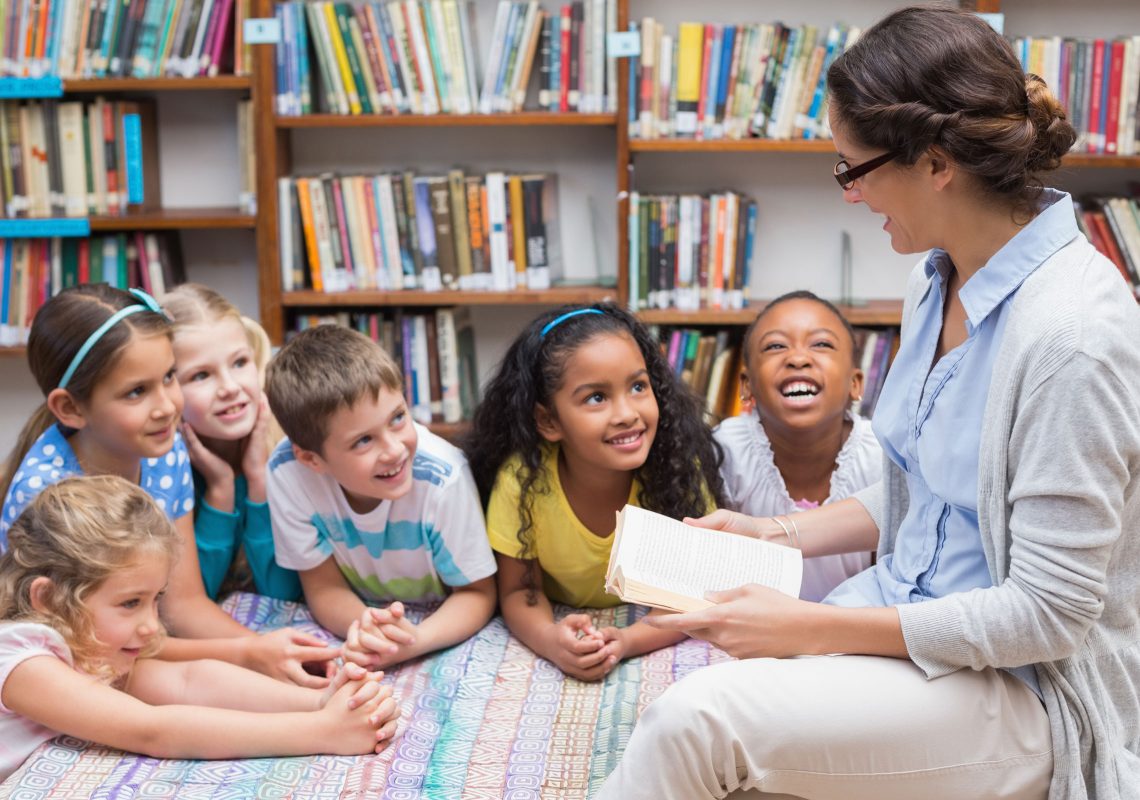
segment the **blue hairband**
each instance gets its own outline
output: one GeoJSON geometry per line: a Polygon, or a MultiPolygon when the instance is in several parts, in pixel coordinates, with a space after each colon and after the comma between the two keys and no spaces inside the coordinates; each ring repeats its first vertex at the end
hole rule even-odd
{"type": "Polygon", "coordinates": [[[134,304],[121,309],[110,317],[90,335],[74,356],[58,385],[59,389],[65,389],[73,375],[89,352],[108,331],[121,320],[136,313],[148,311],[166,316],[161,307],[151,295],[140,289],[133,288],[128,291],[142,304],[134,304]]]}
{"type": "Polygon", "coordinates": [[[540,337],[545,337],[550,331],[561,323],[573,317],[588,314],[604,314],[601,310],[593,308],[584,308],[568,312],[557,317],[543,327],[540,333],[540,337]]]}

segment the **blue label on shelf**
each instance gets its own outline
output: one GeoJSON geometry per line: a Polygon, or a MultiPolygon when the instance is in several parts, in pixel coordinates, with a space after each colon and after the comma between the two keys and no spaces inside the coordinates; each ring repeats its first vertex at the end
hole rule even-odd
{"type": "Polygon", "coordinates": [[[627,32],[610,32],[607,37],[607,50],[610,57],[619,58],[636,56],[640,55],[641,36],[636,30],[627,32]]]}
{"type": "Polygon", "coordinates": [[[0,219],[0,239],[24,238],[86,237],[90,235],[90,222],[87,217],[77,218],[6,219],[0,219]]]}
{"type": "Polygon", "coordinates": [[[32,77],[25,78],[6,76],[0,78],[0,99],[45,98],[57,98],[63,96],[63,86],[62,81],[58,76],[32,77]]]}
{"type": "Polygon", "coordinates": [[[245,42],[249,44],[277,44],[281,39],[281,27],[280,20],[274,17],[252,18],[244,20],[243,31],[245,42]]]}
{"type": "Polygon", "coordinates": [[[142,159],[141,122],[139,114],[124,114],[123,119],[124,151],[125,152],[128,199],[128,204],[140,204],[144,202],[143,166],[142,159]]]}

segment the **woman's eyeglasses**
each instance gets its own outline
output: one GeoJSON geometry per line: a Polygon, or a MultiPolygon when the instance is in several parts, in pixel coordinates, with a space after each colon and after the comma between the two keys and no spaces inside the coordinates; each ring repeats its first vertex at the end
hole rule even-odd
{"type": "Polygon", "coordinates": [[[842,190],[849,190],[854,184],[855,180],[888,163],[898,157],[899,153],[892,151],[852,167],[846,160],[841,160],[834,166],[834,175],[842,190]]]}

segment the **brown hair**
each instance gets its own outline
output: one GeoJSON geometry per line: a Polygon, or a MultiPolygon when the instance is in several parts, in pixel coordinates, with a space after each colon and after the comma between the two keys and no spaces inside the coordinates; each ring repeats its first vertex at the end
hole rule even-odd
{"type": "Polygon", "coordinates": [[[359,333],[338,325],[320,325],[297,334],[270,362],[266,374],[266,392],[272,411],[291,442],[304,450],[320,453],[328,431],[329,418],[341,408],[351,406],[365,396],[377,397],[382,387],[398,393],[402,391],[402,380],[399,368],[388,353],[378,344],[359,333]]]}
{"type": "MultiPolygon", "coordinates": [[[[39,388],[45,397],[58,386],[72,360],[91,334],[122,308],[140,304],[140,300],[127,292],[104,284],[84,284],[64,290],[47,301],[35,315],[29,336],[27,350],[28,363],[39,388]]],[[[145,310],[125,317],[105,332],[82,360],[67,384],[66,390],[78,403],[87,403],[100,379],[113,369],[127,346],[137,336],[171,335],[171,324],[161,313],[145,310]]],[[[6,463],[0,486],[0,498],[6,497],[14,472],[37,439],[56,420],[44,402],[36,410],[25,424],[6,463]]]]}
{"type": "MultiPolygon", "coordinates": [[[[158,551],[173,561],[178,552],[179,538],[171,522],[144,490],[119,476],[103,475],[68,478],[43,489],[18,517],[8,532],[8,549],[0,558],[0,620],[38,622],[57,630],[67,642],[77,669],[102,677],[111,677],[100,657],[101,650],[85,600],[115,571],[133,564],[142,551],[158,551]],[[31,600],[31,584],[38,577],[49,577],[52,589],[40,598],[46,609],[37,611],[31,600]]],[[[142,655],[152,655],[161,645],[161,634],[150,642],[142,655]]]]}
{"type": "Polygon", "coordinates": [[[1038,174],[1057,168],[1076,138],[1060,104],[1039,76],[1024,73],[1010,45],[977,15],[954,8],[922,6],[899,9],[878,22],[829,67],[827,78],[831,106],[849,134],[863,146],[897,152],[899,164],[912,165],[933,145],[942,148],[959,167],[974,175],[985,193],[1012,201],[1015,214],[1031,216],[1043,186],[1038,174]]]}

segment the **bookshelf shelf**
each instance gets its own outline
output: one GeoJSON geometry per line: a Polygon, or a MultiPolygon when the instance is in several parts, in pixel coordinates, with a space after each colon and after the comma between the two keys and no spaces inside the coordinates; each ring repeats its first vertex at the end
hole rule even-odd
{"type": "Polygon", "coordinates": [[[0,359],[9,359],[18,358],[23,359],[26,355],[26,346],[4,346],[0,348],[0,359]]]}
{"type": "MultiPolygon", "coordinates": [[[[721,326],[747,326],[766,305],[766,301],[756,301],[739,310],[705,309],[694,311],[685,311],[674,309],[651,309],[638,311],[637,315],[644,323],[651,324],[687,326],[698,325],[721,326]]],[[[902,300],[870,300],[860,304],[836,306],[853,325],[868,326],[898,326],[901,322],[902,300]]]]}
{"type": "Polygon", "coordinates": [[[1140,169],[1140,156],[1122,156],[1070,153],[1063,158],[1062,167],[1114,168],[1127,168],[1140,169]]]}
{"type": "Polygon", "coordinates": [[[116,78],[70,79],[63,81],[64,93],[86,93],[136,91],[194,91],[235,90],[248,91],[252,85],[251,77],[247,75],[225,75],[213,77],[179,78],[116,78]]]}
{"type": "Polygon", "coordinates": [[[462,421],[457,423],[435,422],[431,423],[426,426],[432,432],[450,442],[455,443],[456,439],[468,433],[471,429],[471,425],[470,421],[462,421]]]}
{"type": "Polygon", "coordinates": [[[523,112],[517,113],[482,114],[392,115],[351,115],[315,114],[300,116],[275,116],[276,127],[286,129],[313,128],[403,127],[481,127],[544,126],[585,127],[614,126],[617,122],[615,114],[556,113],[549,112],[523,112]]]}
{"type": "Polygon", "coordinates": [[[747,152],[812,153],[835,153],[834,144],[831,140],[788,140],[766,139],[711,140],[675,139],[661,138],[663,139],[630,139],[629,148],[631,153],[665,152],[674,153],[734,153],[747,152]]]}
{"type": "Polygon", "coordinates": [[[533,291],[519,290],[505,292],[483,291],[359,291],[332,293],[309,291],[294,291],[282,295],[282,304],[287,307],[364,306],[405,306],[438,307],[458,305],[559,305],[567,303],[590,303],[617,299],[617,289],[602,287],[575,287],[533,291]]]}
{"type": "Polygon", "coordinates": [[[143,230],[148,231],[206,229],[254,229],[256,221],[255,215],[243,212],[236,207],[192,207],[188,208],[164,208],[118,215],[96,216],[91,218],[91,231],[98,232],[143,230]]]}

